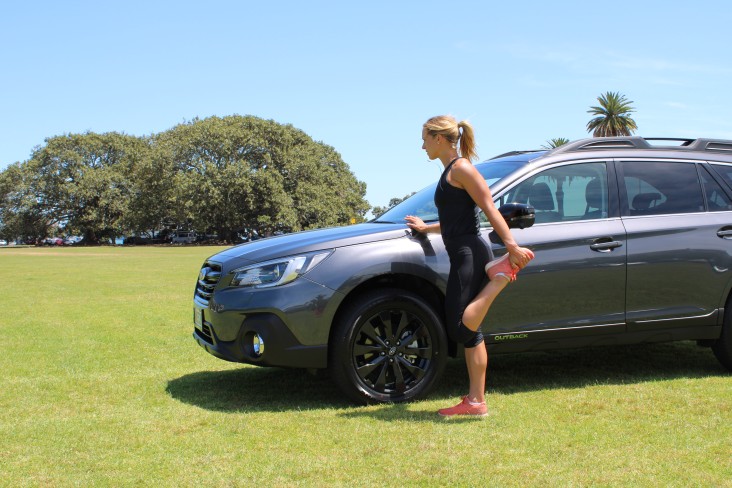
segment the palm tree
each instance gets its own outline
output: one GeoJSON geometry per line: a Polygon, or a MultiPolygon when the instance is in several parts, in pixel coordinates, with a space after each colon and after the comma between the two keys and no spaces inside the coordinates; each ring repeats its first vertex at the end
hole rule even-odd
{"type": "Polygon", "coordinates": [[[541,147],[544,149],[553,149],[568,143],[569,139],[564,138],[560,137],[561,138],[554,138],[548,141],[547,142],[546,144],[541,147]]]}
{"type": "Polygon", "coordinates": [[[592,106],[587,112],[597,116],[589,121],[586,128],[588,132],[594,131],[592,137],[601,137],[626,135],[631,135],[637,128],[636,122],[630,117],[630,113],[635,111],[631,105],[633,102],[627,100],[625,96],[615,92],[608,92],[598,97],[599,106],[592,106]]]}

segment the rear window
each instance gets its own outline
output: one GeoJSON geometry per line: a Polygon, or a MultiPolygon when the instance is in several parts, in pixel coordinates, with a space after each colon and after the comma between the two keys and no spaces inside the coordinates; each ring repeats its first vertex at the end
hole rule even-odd
{"type": "Polygon", "coordinates": [[[725,190],[723,189],[721,184],[716,181],[707,169],[702,167],[701,170],[702,181],[706,198],[708,211],[727,211],[732,210],[732,201],[725,190]]]}
{"type": "Polygon", "coordinates": [[[652,215],[701,212],[705,211],[702,190],[695,163],[673,162],[623,161],[621,164],[626,196],[626,207],[623,212],[627,215],[652,215]]]}
{"type": "Polygon", "coordinates": [[[720,164],[711,164],[712,168],[722,177],[727,184],[732,188],[732,165],[720,164]]]}

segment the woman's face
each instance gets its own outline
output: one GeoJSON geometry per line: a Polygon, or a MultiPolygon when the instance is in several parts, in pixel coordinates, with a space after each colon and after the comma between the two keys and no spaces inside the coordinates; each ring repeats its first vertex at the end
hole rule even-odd
{"type": "Polygon", "coordinates": [[[422,136],[423,142],[422,149],[426,151],[429,159],[432,160],[438,158],[438,135],[430,135],[425,127],[422,131],[422,136]]]}

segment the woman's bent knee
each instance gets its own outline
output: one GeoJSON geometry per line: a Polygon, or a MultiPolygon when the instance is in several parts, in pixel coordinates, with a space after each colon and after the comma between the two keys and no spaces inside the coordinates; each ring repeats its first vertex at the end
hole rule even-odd
{"type": "Polygon", "coordinates": [[[470,329],[460,322],[456,335],[456,341],[462,343],[465,348],[472,348],[477,346],[484,342],[484,338],[482,333],[479,329],[476,331],[470,329]]]}

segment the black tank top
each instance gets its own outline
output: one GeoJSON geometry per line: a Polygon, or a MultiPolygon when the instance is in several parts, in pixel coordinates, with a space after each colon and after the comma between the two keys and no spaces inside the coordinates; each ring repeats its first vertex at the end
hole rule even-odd
{"type": "Polygon", "coordinates": [[[441,176],[434,195],[434,201],[437,208],[442,238],[447,239],[463,235],[479,235],[479,209],[466,190],[453,186],[446,180],[453,164],[460,158],[456,158],[446,167],[441,176]]]}

